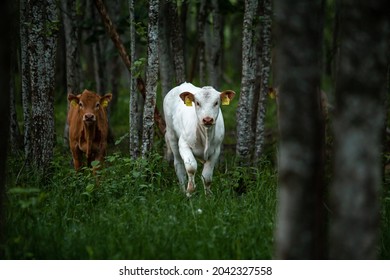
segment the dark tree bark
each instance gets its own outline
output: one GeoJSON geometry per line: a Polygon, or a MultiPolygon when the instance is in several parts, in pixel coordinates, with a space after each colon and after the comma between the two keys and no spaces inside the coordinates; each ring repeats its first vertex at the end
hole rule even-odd
{"type": "MultiPolygon", "coordinates": [[[[122,70],[122,65],[119,56],[115,55],[108,60],[107,69],[109,81],[109,85],[107,90],[113,94],[113,97],[110,103],[108,115],[110,119],[111,112],[116,110],[119,94],[121,72],[122,70]]],[[[113,21],[118,22],[120,21],[121,4],[119,0],[118,0],[108,2],[109,8],[110,13],[114,15],[113,21]]],[[[116,47],[111,44],[106,46],[107,52],[114,52],[116,47]]]]}
{"type": "Polygon", "coordinates": [[[196,49],[197,55],[198,53],[199,77],[199,84],[203,86],[205,84],[206,80],[206,62],[205,39],[205,30],[207,10],[206,0],[200,0],[200,3],[198,3],[197,25],[197,29],[198,45],[196,49]]]}
{"type": "MultiPolygon", "coordinates": [[[[172,57],[171,47],[170,40],[170,29],[171,27],[170,22],[170,18],[167,16],[159,17],[159,54],[160,76],[162,92],[162,97],[164,97],[168,91],[174,87],[175,82],[172,78],[175,74],[172,57]]],[[[169,6],[167,5],[168,0],[161,0],[160,3],[160,14],[168,15],[169,6]]]]}
{"type": "Polygon", "coordinates": [[[23,118],[24,129],[23,132],[23,138],[25,157],[27,160],[29,157],[29,153],[31,149],[30,137],[31,123],[30,125],[31,117],[31,95],[30,93],[31,83],[29,67],[30,63],[28,53],[29,31],[30,14],[28,12],[29,7],[26,0],[20,0],[20,13],[19,11],[20,19],[20,27],[21,63],[21,90],[22,96],[23,118]]]}
{"type": "Polygon", "coordinates": [[[158,29],[159,7],[159,0],[149,0],[149,8],[148,39],[148,53],[147,51],[148,58],[146,74],[146,95],[144,107],[143,122],[142,152],[142,156],[145,157],[149,156],[153,148],[154,126],[154,120],[153,118],[156,105],[157,80],[158,78],[158,29]]]}
{"type": "Polygon", "coordinates": [[[254,95],[257,64],[257,59],[255,49],[255,42],[254,37],[255,27],[255,19],[258,9],[258,0],[245,0],[245,11],[243,25],[242,54],[242,70],[241,89],[237,111],[237,137],[236,152],[240,165],[245,165],[250,164],[253,152],[253,136],[252,117],[253,113],[252,107],[254,95]]]}
{"type": "Polygon", "coordinates": [[[167,0],[168,10],[168,16],[170,20],[169,31],[170,29],[170,38],[174,69],[175,70],[176,84],[177,85],[185,82],[185,65],[183,47],[182,32],[182,28],[178,13],[177,5],[176,1],[171,0],[167,0]]]}
{"type": "MultiPolygon", "coordinates": [[[[187,48],[188,50],[187,43],[187,21],[188,13],[189,1],[182,1],[181,6],[180,12],[181,32],[182,39],[181,39],[183,43],[183,48],[184,60],[185,70],[187,70],[188,65],[187,54],[188,56],[187,48]]],[[[190,74],[186,72],[187,76],[188,75],[190,74]]],[[[187,81],[188,79],[186,75],[187,81]]]]}
{"type": "MultiPolygon", "coordinates": [[[[68,0],[64,1],[61,1],[61,7],[65,38],[66,64],[66,73],[67,93],[80,94],[81,90],[80,52],[78,47],[79,39],[78,32],[79,34],[78,25],[78,21],[76,15],[76,0],[68,0]]],[[[65,123],[63,136],[64,144],[67,148],[69,145],[69,126],[66,119],[65,123]]]]}
{"type": "MultiPolygon", "coordinates": [[[[130,93],[129,116],[129,142],[130,156],[134,159],[139,157],[140,153],[140,147],[139,141],[140,137],[139,124],[139,117],[137,87],[137,80],[136,75],[131,67],[129,67],[130,73],[130,93]]],[[[134,4],[134,0],[129,0],[129,10],[130,32],[130,61],[135,61],[135,42],[136,38],[135,31],[134,4]]]]}
{"type": "Polygon", "coordinates": [[[210,85],[217,89],[221,86],[220,85],[222,74],[222,64],[223,42],[223,18],[220,11],[219,5],[220,5],[218,0],[212,0],[211,3],[212,24],[210,32],[211,42],[209,50],[210,50],[208,62],[209,73],[209,77],[210,85]]]}
{"type": "Polygon", "coordinates": [[[30,108],[30,114],[26,116],[30,133],[26,135],[26,158],[29,164],[37,169],[41,174],[45,174],[51,162],[53,155],[53,148],[55,143],[54,118],[54,89],[55,67],[58,31],[58,9],[54,0],[38,0],[22,3],[20,7],[25,7],[21,23],[23,25],[27,25],[28,30],[27,45],[23,45],[27,48],[28,69],[29,87],[27,93],[31,99],[25,97],[24,101],[31,102],[23,105],[30,108]]]}
{"type": "Polygon", "coordinates": [[[385,119],[384,101],[387,85],[386,80],[388,51],[389,25],[389,10],[387,1],[355,1],[348,0],[341,2],[340,27],[340,49],[336,79],[336,104],[334,122],[335,145],[334,180],[331,190],[332,214],[330,236],[330,259],[377,259],[380,216],[381,164],[382,133],[385,119]]]}
{"type": "MultiPolygon", "coordinates": [[[[104,57],[104,52],[103,39],[98,35],[96,39],[92,44],[92,52],[93,64],[95,87],[96,92],[102,94],[106,93],[107,88],[107,84],[106,65],[106,61],[104,57]]],[[[96,9],[91,4],[91,14],[93,22],[96,22],[98,19],[98,15],[96,9]]],[[[92,28],[96,28],[94,25],[92,28]]]]}
{"type": "Polygon", "coordinates": [[[279,118],[280,134],[279,157],[279,173],[278,216],[276,232],[276,251],[275,255],[277,259],[320,259],[325,257],[324,246],[325,242],[323,235],[325,221],[324,217],[323,184],[323,150],[324,132],[319,93],[320,77],[319,56],[322,42],[319,30],[319,20],[322,16],[321,0],[300,2],[277,0],[275,4],[275,11],[277,28],[276,33],[278,43],[276,53],[278,58],[277,73],[280,84],[279,93],[279,118]]]}
{"type": "Polygon", "coordinates": [[[269,89],[269,81],[271,69],[271,60],[272,38],[272,4],[270,0],[262,0],[261,4],[263,12],[263,19],[261,22],[261,43],[262,43],[260,59],[261,61],[259,68],[260,80],[260,89],[258,103],[257,105],[255,142],[254,161],[257,162],[261,157],[263,153],[264,142],[265,134],[265,125],[266,103],[267,98],[269,89]]]}

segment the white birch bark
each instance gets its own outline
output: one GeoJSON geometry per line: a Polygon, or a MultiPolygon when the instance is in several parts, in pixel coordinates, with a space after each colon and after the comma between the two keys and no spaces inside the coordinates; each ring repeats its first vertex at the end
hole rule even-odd
{"type": "Polygon", "coordinates": [[[257,61],[255,56],[254,23],[255,16],[257,12],[258,2],[257,0],[245,0],[245,9],[243,25],[242,54],[242,70],[241,89],[237,111],[237,136],[236,153],[240,164],[245,165],[250,163],[253,152],[253,142],[252,109],[253,99],[255,88],[255,82],[257,65],[257,61]]]}
{"type": "Polygon", "coordinates": [[[31,103],[31,113],[30,118],[31,130],[31,134],[29,135],[30,149],[27,154],[31,157],[31,164],[39,171],[43,174],[49,168],[53,155],[53,150],[55,142],[54,119],[54,97],[55,67],[58,31],[59,25],[56,1],[52,0],[38,0],[36,1],[27,3],[28,7],[27,11],[31,16],[30,27],[28,41],[28,50],[27,52],[29,63],[31,103]]]}
{"type": "Polygon", "coordinates": [[[261,22],[261,39],[262,45],[261,52],[260,77],[260,88],[259,99],[257,109],[256,127],[255,140],[255,144],[254,161],[257,162],[261,157],[263,153],[265,133],[265,124],[266,106],[266,102],[268,94],[269,82],[271,67],[271,50],[272,44],[271,40],[272,32],[272,4],[270,0],[262,0],[263,7],[264,13],[263,18],[261,22]]]}
{"type": "Polygon", "coordinates": [[[148,39],[148,58],[146,74],[146,95],[144,107],[143,122],[142,151],[142,157],[147,157],[151,152],[153,147],[154,127],[154,113],[156,102],[157,83],[158,75],[158,29],[159,7],[159,0],[149,0],[149,8],[148,39]]]}

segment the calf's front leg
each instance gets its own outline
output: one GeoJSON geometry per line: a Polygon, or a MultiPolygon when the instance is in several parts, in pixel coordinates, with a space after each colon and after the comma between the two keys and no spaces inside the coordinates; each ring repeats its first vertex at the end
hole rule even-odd
{"type": "Polygon", "coordinates": [[[202,181],[204,186],[204,190],[206,195],[212,194],[211,189],[211,185],[213,173],[214,168],[218,160],[219,154],[220,154],[220,150],[218,148],[213,155],[212,154],[208,161],[205,162],[204,165],[202,173],[202,181]]]}
{"type": "Polygon", "coordinates": [[[179,149],[180,155],[184,163],[188,178],[188,182],[186,192],[187,196],[191,196],[191,195],[195,190],[196,186],[195,181],[195,176],[197,169],[197,162],[193,154],[191,149],[186,142],[181,139],[179,141],[179,149]]]}

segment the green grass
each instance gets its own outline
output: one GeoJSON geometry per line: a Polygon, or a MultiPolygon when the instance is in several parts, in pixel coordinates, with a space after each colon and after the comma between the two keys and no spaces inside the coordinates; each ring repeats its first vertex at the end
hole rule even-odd
{"type": "MultiPolygon", "coordinates": [[[[199,179],[197,193],[189,199],[180,192],[173,169],[162,157],[155,153],[148,161],[141,159],[134,161],[121,154],[114,154],[107,158],[106,166],[95,177],[89,169],[76,174],[71,168],[64,168],[64,164],[69,160],[68,156],[58,156],[50,181],[43,187],[39,181],[34,182],[33,174],[25,174],[18,178],[18,182],[8,188],[8,200],[6,258],[11,259],[271,259],[273,249],[273,233],[275,217],[276,179],[272,166],[266,162],[261,169],[239,170],[235,168],[226,170],[222,165],[216,170],[212,187],[214,195],[207,198],[203,192],[203,187],[199,179]],[[238,194],[235,190],[238,184],[248,183],[246,194],[238,194]]],[[[8,174],[14,184],[15,176],[8,174]]]]}
{"type": "MultiPolygon", "coordinates": [[[[173,167],[160,156],[164,141],[156,136],[155,152],[149,160],[131,160],[128,156],[128,140],[126,135],[128,128],[128,99],[126,94],[121,94],[116,109],[112,115],[111,122],[116,140],[123,138],[117,146],[110,147],[104,168],[100,169],[95,177],[88,168],[76,174],[71,166],[71,153],[62,147],[62,132],[65,121],[64,104],[56,103],[57,146],[52,169],[45,182],[33,173],[22,168],[23,159],[14,155],[10,157],[7,173],[7,204],[5,258],[10,259],[269,259],[273,258],[277,185],[275,155],[276,108],[273,100],[268,100],[266,122],[266,127],[270,134],[266,139],[265,154],[258,168],[243,168],[235,165],[234,154],[237,96],[230,106],[222,107],[226,130],[224,155],[214,174],[212,186],[213,196],[205,197],[200,177],[201,168],[199,164],[196,180],[198,188],[194,196],[189,199],[180,191],[173,167]]],[[[378,251],[380,259],[390,259],[390,237],[388,233],[390,228],[390,182],[387,174],[384,179],[381,212],[381,233],[378,251]]]]}

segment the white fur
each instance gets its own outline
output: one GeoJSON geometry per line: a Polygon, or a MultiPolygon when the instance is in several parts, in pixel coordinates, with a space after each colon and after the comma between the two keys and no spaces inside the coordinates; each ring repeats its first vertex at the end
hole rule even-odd
{"type": "Polygon", "coordinates": [[[220,154],[220,149],[224,136],[224,123],[222,113],[220,108],[221,100],[220,93],[211,87],[198,88],[190,83],[184,83],[170,90],[166,96],[163,103],[164,112],[166,123],[166,130],[165,139],[167,144],[168,154],[173,153],[175,170],[181,186],[183,190],[189,195],[193,192],[196,186],[194,178],[197,168],[197,159],[204,163],[204,167],[202,173],[202,179],[206,193],[210,193],[210,187],[214,168],[220,154]],[[185,105],[185,104],[179,95],[184,92],[188,92],[193,94],[194,100],[191,107],[185,105]],[[213,125],[208,126],[204,125],[204,118],[213,118],[213,125]],[[186,172],[188,176],[187,188],[185,191],[186,172]]]}

